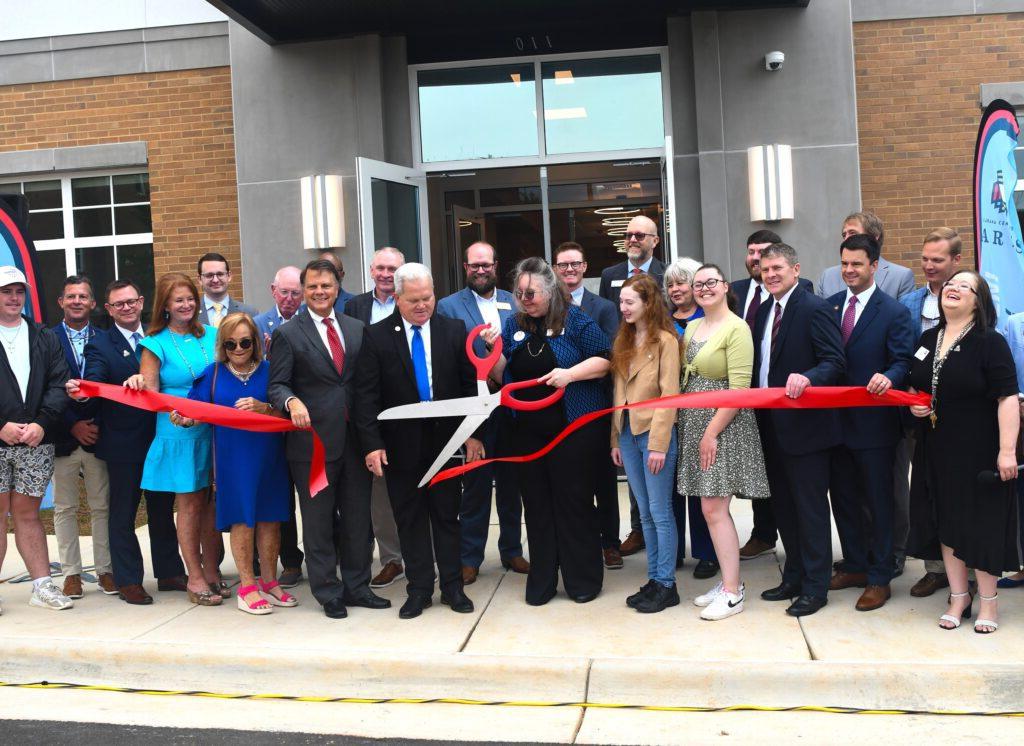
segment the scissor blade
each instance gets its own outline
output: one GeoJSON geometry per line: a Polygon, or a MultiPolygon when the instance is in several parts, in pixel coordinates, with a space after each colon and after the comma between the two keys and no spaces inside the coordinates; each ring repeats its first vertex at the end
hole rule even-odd
{"type": "Polygon", "coordinates": [[[487,415],[473,415],[467,417],[446,444],[417,487],[424,487],[431,479],[441,468],[458,450],[487,417],[487,415]]]}
{"type": "Polygon", "coordinates": [[[378,420],[390,420],[412,418],[442,417],[461,416],[483,416],[485,419],[498,403],[490,401],[493,397],[484,398],[479,396],[423,402],[398,406],[387,409],[379,414],[378,420]]]}

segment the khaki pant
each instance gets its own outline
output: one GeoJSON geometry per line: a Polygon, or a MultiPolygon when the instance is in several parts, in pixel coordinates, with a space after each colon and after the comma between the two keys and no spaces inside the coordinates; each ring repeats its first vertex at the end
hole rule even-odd
{"type": "Polygon", "coordinates": [[[402,556],[398,532],[384,477],[373,477],[371,496],[371,518],[374,535],[378,546],[379,558],[382,566],[391,562],[402,563],[402,556]]]}
{"type": "Polygon", "coordinates": [[[56,458],[54,468],[54,525],[60,559],[64,575],[80,575],[82,571],[82,562],[80,550],[77,513],[79,504],[79,476],[84,477],[92,529],[94,566],[97,574],[111,573],[108,520],[109,512],[109,483],[106,463],[79,446],[68,456],[56,458]]]}

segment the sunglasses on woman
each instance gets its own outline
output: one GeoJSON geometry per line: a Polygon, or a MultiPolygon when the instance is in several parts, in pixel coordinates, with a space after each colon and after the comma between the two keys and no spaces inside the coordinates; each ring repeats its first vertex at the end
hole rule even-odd
{"type": "Polygon", "coordinates": [[[226,350],[233,352],[240,347],[244,350],[247,350],[251,348],[253,344],[253,339],[246,337],[237,342],[234,340],[226,340],[223,344],[226,350]]]}

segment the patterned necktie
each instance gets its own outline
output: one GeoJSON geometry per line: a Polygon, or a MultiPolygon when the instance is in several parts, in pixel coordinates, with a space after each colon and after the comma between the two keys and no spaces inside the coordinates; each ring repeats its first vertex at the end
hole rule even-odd
{"type": "Polygon", "coordinates": [[[218,328],[222,320],[223,316],[222,312],[223,310],[223,304],[214,302],[213,305],[214,312],[213,316],[210,320],[211,324],[214,328],[218,328]]]}
{"type": "Polygon", "coordinates": [[[341,342],[340,337],[329,317],[321,319],[325,326],[329,349],[334,365],[339,376],[343,374],[345,359],[345,352],[341,342]]]}
{"type": "Polygon", "coordinates": [[[413,337],[411,345],[411,354],[420,401],[431,401],[430,385],[426,359],[425,347],[421,332],[421,327],[413,325],[413,337]]]}
{"type": "Polygon", "coordinates": [[[80,330],[73,330],[65,326],[68,332],[70,342],[73,349],[76,365],[78,369],[77,373],[80,377],[84,377],[84,370],[85,366],[84,355],[84,350],[88,340],[89,327],[87,326],[80,330]]]}
{"type": "Polygon", "coordinates": [[[139,344],[143,336],[137,331],[132,333],[131,338],[131,345],[135,356],[137,360],[141,360],[141,349],[139,344]]]}
{"type": "Polygon", "coordinates": [[[858,301],[857,296],[851,295],[846,309],[843,316],[841,324],[841,333],[844,346],[847,344],[854,328],[855,324],[855,308],[858,301]]]}
{"type": "Polygon", "coordinates": [[[642,273],[641,269],[637,267],[634,267],[631,271],[630,275],[635,276],[642,273]]]}
{"type": "Polygon", "coordinates": [[[783,310],[781,305],[776,300],[774,308],[774,314],[771,332],[770,353],[774,353],[776,341],[781,325],[782,314],[783,310]]]}
{"type": "Polygon", "coordinates": [[[757,313],[761,304],[761,287],[755,283],[754,286],[754,296],[749,306],[745,315],[745,320],[753,332],[753,330],[757,313]]]}

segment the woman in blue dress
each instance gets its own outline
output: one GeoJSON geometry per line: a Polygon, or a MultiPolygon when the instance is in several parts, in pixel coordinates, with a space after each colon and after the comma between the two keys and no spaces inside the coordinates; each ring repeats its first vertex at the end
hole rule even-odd
{"type": "MultiPolygon", "coordinates": [[[[276,574],[280,542],[280,522],[288,520],[291,511],[290,486],[282,434],[252,432],[223,426],[214,426],[214,479],[216,486],[216,526],[219,531],[230,531],[230,546],[241,580],[237,598],[238,609],[254,615],[270,614],[273,606],[296,606],[298,601],[279,586],[276,574]],[[254,537],[259,556],[260,570],[259,586],[253,572],[254,537]]],[[[217,328],[215,362],[206,368],[192,386],[189,398],[264,414],[278,414],[266,401],[270,365],[263,359],[257,326],[247,314],[235,313],[226,317],[217,328]]],[[[182,417],[182,426],[191,427],[195,421],[182,417]]]]}
{"type": "MultiPolygon", "coordinates": [[[[214,523],[214,506],[209,497],[211,478],[211,429],[207,424],[185,429],[175,424],[176,414],[159,413],[157,417],[156,433],[144,463],[141,485],[144,490],[173,492],[177,499],[177,530],[178,542],[188,575],[188,594],[191,602],[205,606],[219,605],[223,598],[216,590],[220,581],[218,566],[222,543],[214,523]]],[[[168,273],[159,278],[154,299],[154,318],[141,342],[140,372],[124,382],[130,389],[154,391],[177,396],[187,396],[195,380],[214,359],[214,330],[198,322],[199,293],[191,278],[181,273],[168,273]]]]}

